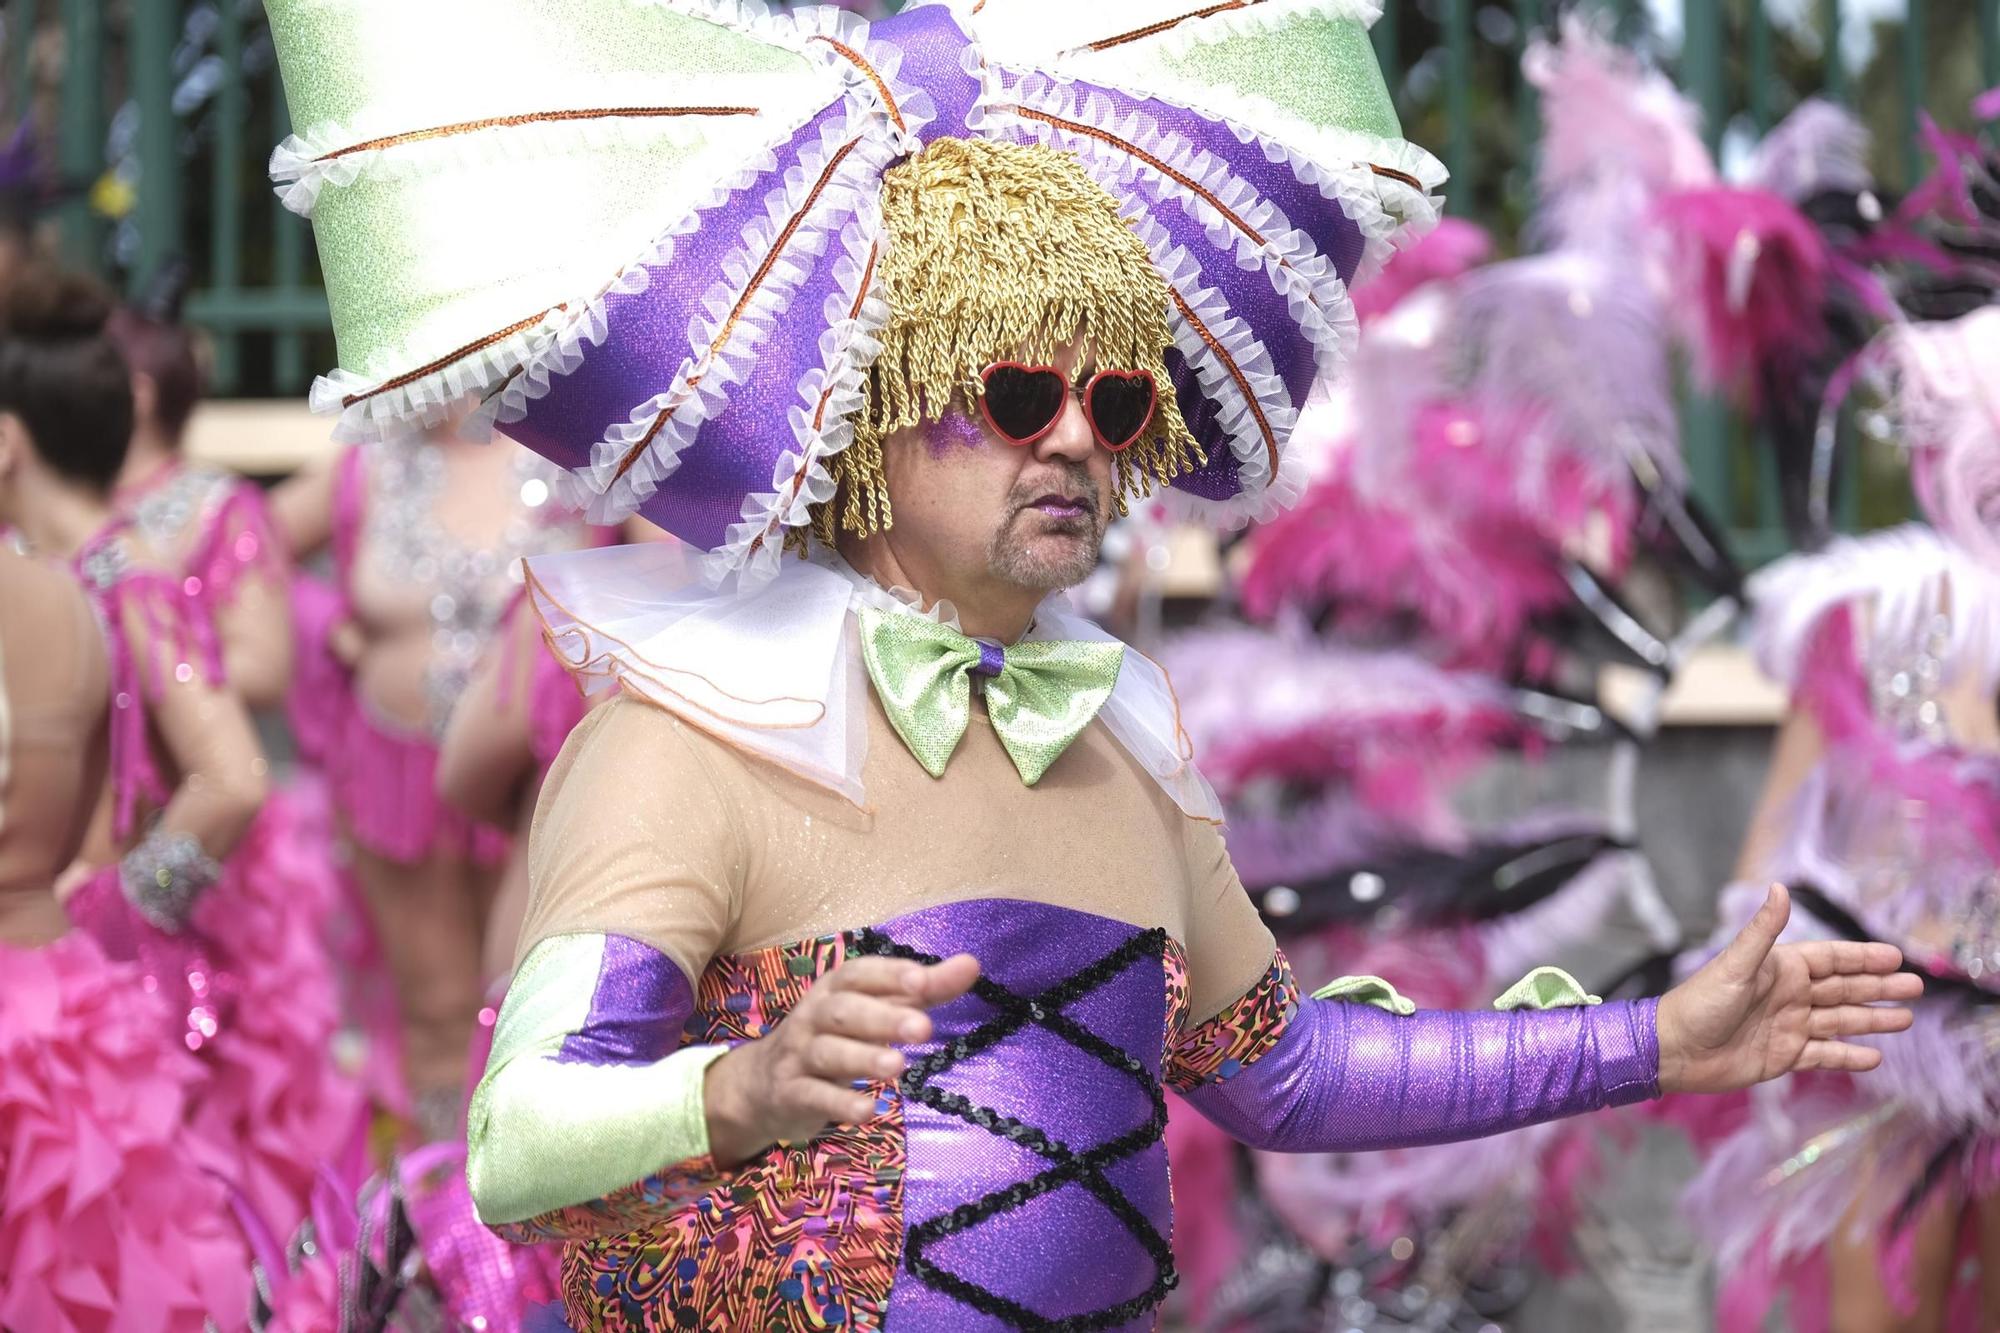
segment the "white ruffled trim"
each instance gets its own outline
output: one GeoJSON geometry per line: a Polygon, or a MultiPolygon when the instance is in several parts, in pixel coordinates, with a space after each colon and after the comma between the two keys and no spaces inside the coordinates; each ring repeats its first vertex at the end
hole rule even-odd
{"type": "MultiPolygon", "coordinates": [[[[473,438],[525,416],[530,402],[545,395],[552,377],[574,372],[588,350],[606,337],[606,304],[610,294],[643,292],[652,270],[670,263],[676,238],[699,230],[702,214],[719,207],[777,165],[776,153],[834,100],[802,109],[697,200],[679,220],[592,297],[553,308],[535,325],[390,392],[370,392],[436,354],[403,346],[376,355],[363,374],[336,368],[315,381],[308,400],[314,413],[339,416],[332,435],[342,443],[391,438],[435,429],[469,403],[477,407],[461,430],[473,438]],[[344,400],[360,393],[371,396],[350,406],[344,400]]],[[[873,81],[816,36],[834,36],[874,63],[912,130],[935,116],[928,93],[897,81],[900,57],[892,48],[868,42],[869,24],[844,11],[811,9],[772,16],[759,0],[630,0],[634,3],[665,4],[806,55],[833,74],[856,101],[847,118],[850,129],[873,121],[871,139],[887,141],[889,158],[913,150],[914,136],[894,128],[873,81]]],[[[569,498],[581,506],[588,495],[572,486],[569,498]]]]}
{"type": "Polygon", "coordinates": [[[906,613],[962,632],[962,626],[955,604],[946,599],[927,606],[921,594],[900,584],[884,585],[861,573],[836,552],[816,546],[807,561],[837,574],[852,586],[855,601],[888,613],[906,613]]]}
{"type": "Polygon", "coordinates": [[[1270,361],[1268,350],[1246,322],[1230,314],[1223,295],[1201,285],[1199,264],[1156,221],[1143,216],[1134,220],[1135,229],[1153,256],[1157,269],[1239,370],[1251,393],[1246,398],[1234,375],[1177,307],[1170,314],[1173,336],[1206,395],[1222,407],[1218,423],[1239,465],[1240,494],[1225,501],[1204,500],[1167,489],[1175,504],[1189,502],[1200,517],[1229,529],[1265,518],[1295,503],[1305,486],[1304,463],[1287,448],[1298,414],[1270,361]],[[1278,466],[1274,475],[1271,463],[1272,448],[1259,424],[1252,404],[1261,411],[1275,441],[1278,466]]]}
{"type": "Polygon", "coordinates": [[[441,369],[388,392],[372,392],[427,357],[420,350],[400,348],[377,354],[364,375],[337,368],[315,380],[308,403],[315,414],[338,415],[332,437],[347,444],[394,438],[436,428],[469,402],[477,408],[461,430],[470,437],[483,437],[496,421],[504,425],[524,418],[531,402],[547,394],[551,379],[580,367],[587,349],[602,342],[607,332],[607,302],[612,293],[633,294],[646,290],[651,270],[671,263],[677,238],[700,230],[703,214],[720,207],[777,165],[777,153],[817,111],[781,128],[761,150],[747,155],[735,169],[718,180],[689,210],[593,296],[569,306],[554,307],[534,326],[453,361],[441,369]],[[354,394],[370,395],[349,406],[344,400],[354,394]]]}
{"type": "MultiPolygon", "coordinates": [[[[575,150],[575,134],[617,136],[610,142],[631,142],[644,136],[642,127],[658,129],[663,121],[618,119],[494,126],[442,139],[353,154],[331,161],[321,161],[325,154],[353,144],[429,127],[411,125],[401,115],[392,119],[373,107],[364,109],[352,123],[321,122],[291,135],[274,151],[268,168],[278,195],[292,211],[309,216],[321,190],[328,185],[338,188],[375,173],[414,174],[443,165],[480,164],[521,156],[556,155],[575,150]]],[[[793,14],[772,15],[763,0],[625,0],[630,5],[664,7],[803,55],[810,55],[793,14]]],[[[688,123],[669,119],[667,125],[688,123]]]]}
{"type": "MultiPolygon", "coordinates": [[[[1116,66],[1108,51],[1064,60],[1060,68],[1040,72],[1060,82],[1086,81],[1131,97],[1168,103],[1220,121],[1245,144],[1258,144],[1272,161],[1286,164],[1298,179],[1336,201],[1363,232],[1364,246],[1355,282],[1374,276],[1396,252],[1431,231],[1442,216],[1447,172],[1439,160],[1416,144],[1356,130],[1313,126],[1270,99],[1253,94],[1206,88],[1193,97],[1184,85],[1154,89],[1130,82],[1130,70],[1116,66]],[[1371,165],[1391,169],[1419,181],[1419,188],[1372,170],[1371,165]],[[1283,134],[1255,127],[1286,126],[1283,134]]],[[[1252,11],[1232,11],[1205,21],[1238,18],[1252,11]]]]}
{"type": "Polygon", "coordinates": [[[773,577],[783,556],[783,530],[809,524],[812,507],[832,498],[837,485],[826,462],[852,444],[854,419],[865,403],[866,373],[880,351],[880,335],[891,317],[878,261],[870,272],[869,253],[883,235],[879,207],[867,200],[862,214],[842,231],[843,254],[836,263],[837,290],[829,296],[825,314],[829,325],[820,340],[823,364],[800,381],[799,400],[789,415],[798,447],[785,451],[774,466],[771,491],[745,497],[741,521],[732,526],[724,543],[706,558],[706,574],[716,585],[737,574],[750,587],[773,577]],[[870,274],[867,290],[858,291],[863,272],[870,274]]]}
{"type": "Polygon", "coordinates": [[[830,4],[791,10],[784,18],[789,37],[813,54],[840,77],[849,92],[880,113],[886,131],[897,136],[897,156],[913,153],[921,146],[919,132],[936,119],[935,103],[926,89],[901,81],[902,50],[892,44],[871,42],[872,24],[858,15],[830,4]],[[887,87],[895,105],[894,113],[884,102],[874,79],[828,44],[835,40],[862,55],[887,87]],[[895,124],[899,115],[903,125],[895,124]]]}
{"type": "Polygon", "coordinates": [[[1074,150],[1104,186],[1125,194],[1141,181],[1157,207],[1174,202],[1204,227],[1213,245],[1234,255],[1240,267],[1260,267],[1314,348],[1320,380],[1335,380],[1358,339],[1358,323],[1346,288],[1335,267],[1306,233],[1297,229],[1278,206],[1236,175],[1226,161],[1134,111],[1123,116],[1105,96],[1038,75],[1028,75],[1005,89],[1009,100],[1063,119],[1084,124],[1126,142],[1195,181],[1221,208],[1160,174],[1133,155],[1088,135],[1074,135],[1035,119],[1008,115],[1033,137],[1074,150]],[[1265,239],[1262,244],[1223,215],[1225,207],[1265,239]]]}
{"type": "Polygon", "coordinates": [[[1752,644],[1761,668],[1773,679],[1795,688],[1815,633],[1827,615],[1848,605],[1866,609],[1867,655],[1874,660],[1911,660],[1937,646],[1929,640],[1940,614],[1950,625],[1944,653],[1948,678],[1957,679],[1970,672],[1988,694],[2000,686],[2000,577],[1930,528],[1913,524],[1853,538],[1841,538],[1819,553],[1785,558],[1753,576],[1749,591],[1756,613],[1752,644]]]}
{"type": "Polygon", "coordinates": [[[626,422],[611,428],[593,448],[591,464],[575,470],[573,494],[586,503],[592,522],[618,522],[638,508],[677,467],[681,454],[694,443],[701,426],[722,412],[737,385],[747,378],[825,246],[830,231],[862,206],[861,182],[879,174],[894,157],[895,147],[869,134],[879,112],[856,105],[843,124],[825,126],[819,143],[803,151],[781,185],[765,197],[764,214],[746,229],[743,242],[721,266],[723,276],[710,286],[688,331],[690,348],[669,389],[634,407],[626,422]],[[761,285],[743,302],[749,284],[785,229],[802,211],[832,159],[850,143],[855,145],[767,271],[761,285]],[[721,352],[707,353],[741,302],[734,333],[721,352]],[[651,436],[644,453],[619,475],[627,455],[651,436]]]}

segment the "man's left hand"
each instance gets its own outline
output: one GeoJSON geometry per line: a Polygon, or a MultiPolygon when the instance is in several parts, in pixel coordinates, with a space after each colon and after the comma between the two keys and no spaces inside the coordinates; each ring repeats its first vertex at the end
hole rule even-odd
{"type": "Polygon", "coordinates": [[[1779,944],[1790,913],[1789,895],[1783,886],[1774,885],[1758,913],[1730,944],[1691,978],[1662,997],[1657,1016],[1662,1092],[1729,1092],[1800,1070],[1863,1072],[1878,1066],[1881,1051],[1844,1040],[1855,1036],[1899,1032],[1912,1025],[1912,1011],[1902,1004],[1922,994],[1921,978],[1900,971],[1902,953],[1890,944],[1837,941],[1779,944]]]}

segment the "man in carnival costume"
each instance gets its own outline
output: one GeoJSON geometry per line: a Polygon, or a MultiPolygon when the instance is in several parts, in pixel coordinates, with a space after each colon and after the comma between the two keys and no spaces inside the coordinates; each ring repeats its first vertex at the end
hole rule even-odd
{"type": "Polygon", "coordinates": [[[584,684],[623,692],[583,723],[552,770],[533,834],[534,896],[488,1070],[470,1108],[471,1186],[484,1220],[513,1238],[563,1241],[566,1316],[587,1328],[1146,1328],[1173,1280],[1163,1128],[1168,1087],[1245,1141],[1281,1150],[1367,1149],[1485,1134],[1669,1091],[1732,1088],[1798,1068],[1867,1068],[1878,1056],[1841,1038],[1903,1027],[1916,984],[1887,945],[1772,946],[1787,914],[1781,893],[1715,965],[1659,1002],[1599,1003],[1553,969],[1531,976],[1496,1013],[1415,1013],[1386,981],[1350,977],[1305,997],[1237,882],[1162,671],[1072,612],[1057,593],[1091,570],[1108,520],[1158,489],[1231,519],[1262,512],[1297,491],[1283,446],[1308,391],[1335,372],[1354,323],[1345,288],[1380,265],[1399,230],[1434,216],[1435,162],[1402,141],[1368,43],[1366,0],[992,0],[920,7],[873,26],[833,9],[770,16],[716,0],[270,1],[298,133],[273,161],[288,201],[313,213],[345,364],[315,392],[355,432],[430,421],[471,397],[504,433],[563,464],[596,519],[639,511],[682,541],[536,560],[530,579],[554,645],[584,684]]]}

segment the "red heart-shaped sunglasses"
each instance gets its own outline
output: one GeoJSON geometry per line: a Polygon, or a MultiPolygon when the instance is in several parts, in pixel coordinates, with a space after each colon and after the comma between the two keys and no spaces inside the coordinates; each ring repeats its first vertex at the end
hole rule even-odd
{"type": "MultiPolygon", "coordinates": [[[[999,436],[1017,446],[1033,445],[1056,426],[1070,391],[1068,377],[1054,366],[999,362],[985,368],[980,377],[984,390],[978,401],[985,423],[999,436]]],[[[1085,413],[1097,442],[1108,451],[1121,452],[1136,442],[1146,430],[1156,408],[1157,390],[1152,372],[1103,370],[1085,383],[1082,400],[1085,413]]]]}

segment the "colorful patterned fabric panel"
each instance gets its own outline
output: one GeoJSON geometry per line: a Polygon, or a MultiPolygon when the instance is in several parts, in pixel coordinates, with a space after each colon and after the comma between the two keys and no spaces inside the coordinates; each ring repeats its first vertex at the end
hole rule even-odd
{"type": "Polygon", "coordinates": [[[1166,1086],[1183,1094],[1207,1084],[1225,1082],[1272,1047],[1285,1032],[1299,1009],[1300,993],[1284,954],[1276,950],[1271,967],[1260,982],[1220,1014],[1170,1039],[1166,1086]]]}
{"type": "MultiPolygon", "coordinates": [[[[675,1197],[672,1177],[641,1182],[628,1201],[615,1196],[588,1207],[631,1218],[629,1232],[569,1244],[563,1262],[564,1307],[575,1327],[623,1333],[694,1329],[809,1331],[881,1329],[902,1246],[902,1194],[906,1149],[901,1102],[891,1087],[877,1085],[877,1115],[860,1125],[834,1129],[803,1145],[779,1147],[693,1194],[675,1197]]],[[[836,935],[717,958],[704,970],[685,1038],[692,1044],[719,1044],[762,1037],[798,1002],[813,981],[845,959],[849,939],[836,935]]],[[[699,1187],[699,1175],[690,1171],[685,1183],[699,1187]]]]}

